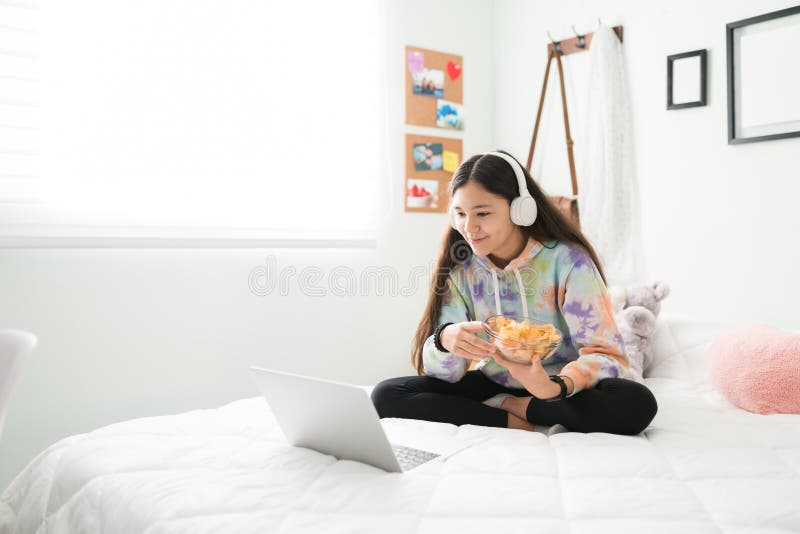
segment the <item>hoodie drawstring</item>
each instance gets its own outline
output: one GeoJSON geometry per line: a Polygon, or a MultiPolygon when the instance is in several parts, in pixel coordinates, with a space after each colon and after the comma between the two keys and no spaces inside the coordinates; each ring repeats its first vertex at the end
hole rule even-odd
{"type": "Polygon", "coordinates": [[[493,277],[495,291],[494,291],[496,311],[496,315],[502,315],[501,307],[500,303],[499,286],[497,273],[494,269],[490,269],[493,277]]]}
{"type": "Polygon", "coordinates": [[[528,319],[528,312],[527,301],[521,275],[518,269],[515,268],[514,271],[518,285],[520,297],[522,304],[523,314],[524,318],[528,319]]]}
{"type": "MultiPolygon", "coordinates": [[[[514,271],[518,286],[524,318],[528,318],[528,310],[527,301],[521,275],[518,269],[515,268],[514,271]]],[[[494,285],[495,306],[497,315],[502,315],[498,277],[497,273],[494,269],[490,269],[493,277],[494,285]]]]}

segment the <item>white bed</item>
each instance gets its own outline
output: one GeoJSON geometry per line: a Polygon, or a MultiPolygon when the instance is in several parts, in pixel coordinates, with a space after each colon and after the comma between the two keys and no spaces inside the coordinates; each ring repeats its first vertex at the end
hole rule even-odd
{"type": "Polygon", "coordinates": [[[283,532],[478,533],[707,533],[800,533],[800,415],[753,415],[728,404],[709,384],[706,354],[711,340],[725,328],[674,317],[660,319],[656,337],[656,359],[645,381],[657,397],[660,411],[648,429],[638,437],[564,432],[550,434],[396,419],[382,420],[391,439],[456,436],[476,444],[444,462],[433,461],[407,474],[390,474],[359,463],[343,461],[310,450],[288,447],[262,397],[243,399],[215,409],[127,421],[58,441],[42,453],[19,475],[0,498],[0,533],[90,532],[125,533],[283,532]]]}

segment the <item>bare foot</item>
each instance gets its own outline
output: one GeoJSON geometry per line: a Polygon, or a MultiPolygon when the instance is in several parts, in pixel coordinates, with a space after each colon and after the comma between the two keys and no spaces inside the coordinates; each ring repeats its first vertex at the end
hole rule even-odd
{"type": "Polygon", "coordinates": [[[526,420],[509,413],[508,416],[508,428],[516,429],[520,429],[530,431],[534,431],[534,425],[526,420]]]}
{"type": "Polygon", "coordinates": [[[527,420],[527,408],[532,398],[533,397],[518,397],[513,396],[511,397],[505,398],[500,408],[510,413],[523,420],[527,420]]]}

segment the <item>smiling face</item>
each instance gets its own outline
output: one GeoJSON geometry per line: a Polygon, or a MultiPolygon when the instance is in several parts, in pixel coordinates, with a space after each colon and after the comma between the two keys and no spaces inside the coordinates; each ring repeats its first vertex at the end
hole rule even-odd
{"type": "Polygon", "coordinates": [[[502,267],[521,252],[527,242],[527,238],[519,226],[511,222],[509,201],[505,198],[490,192],[474,181],[470,180],[454,192],[452,205],[453,217],[458,231],[470,245],[475,255],[488,256],[497,266],[502,267]]]}

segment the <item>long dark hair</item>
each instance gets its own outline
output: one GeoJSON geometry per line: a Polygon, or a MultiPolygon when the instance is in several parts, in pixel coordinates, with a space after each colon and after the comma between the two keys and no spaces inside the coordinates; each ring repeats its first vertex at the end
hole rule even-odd
{"type": "MultiPolygon", "coordinates": [[[[471,249],[457,230],[451,227],[448,222],[441,244],[427,304],[413,340],[411,361],[418,374],[424,374],[422,353],[424,343],[434,331],[441,309],[443,296],[447,290],[447,279],[456,263],[462,263],[472,255],[471,249]]],[[[538,209],[536,221],[533,225],[521,228],[525,234],[543,243],[553,239],[563,242],[577,243],[584,247],[596,265],[604,282],[606,278],[595,250],[576,224],[561,213],[523,167],[527,188],[537,204],[538,209]]],[[[451,198],[458,189],[470,181],[474,181],[491,193],[504,197],[510,202],[519,195],[519,188],[515,173],[508,162],[497,156],[485,155],[476,155],[463,162],[456,171],[449,184],[448,190],[451,198]]]]}

